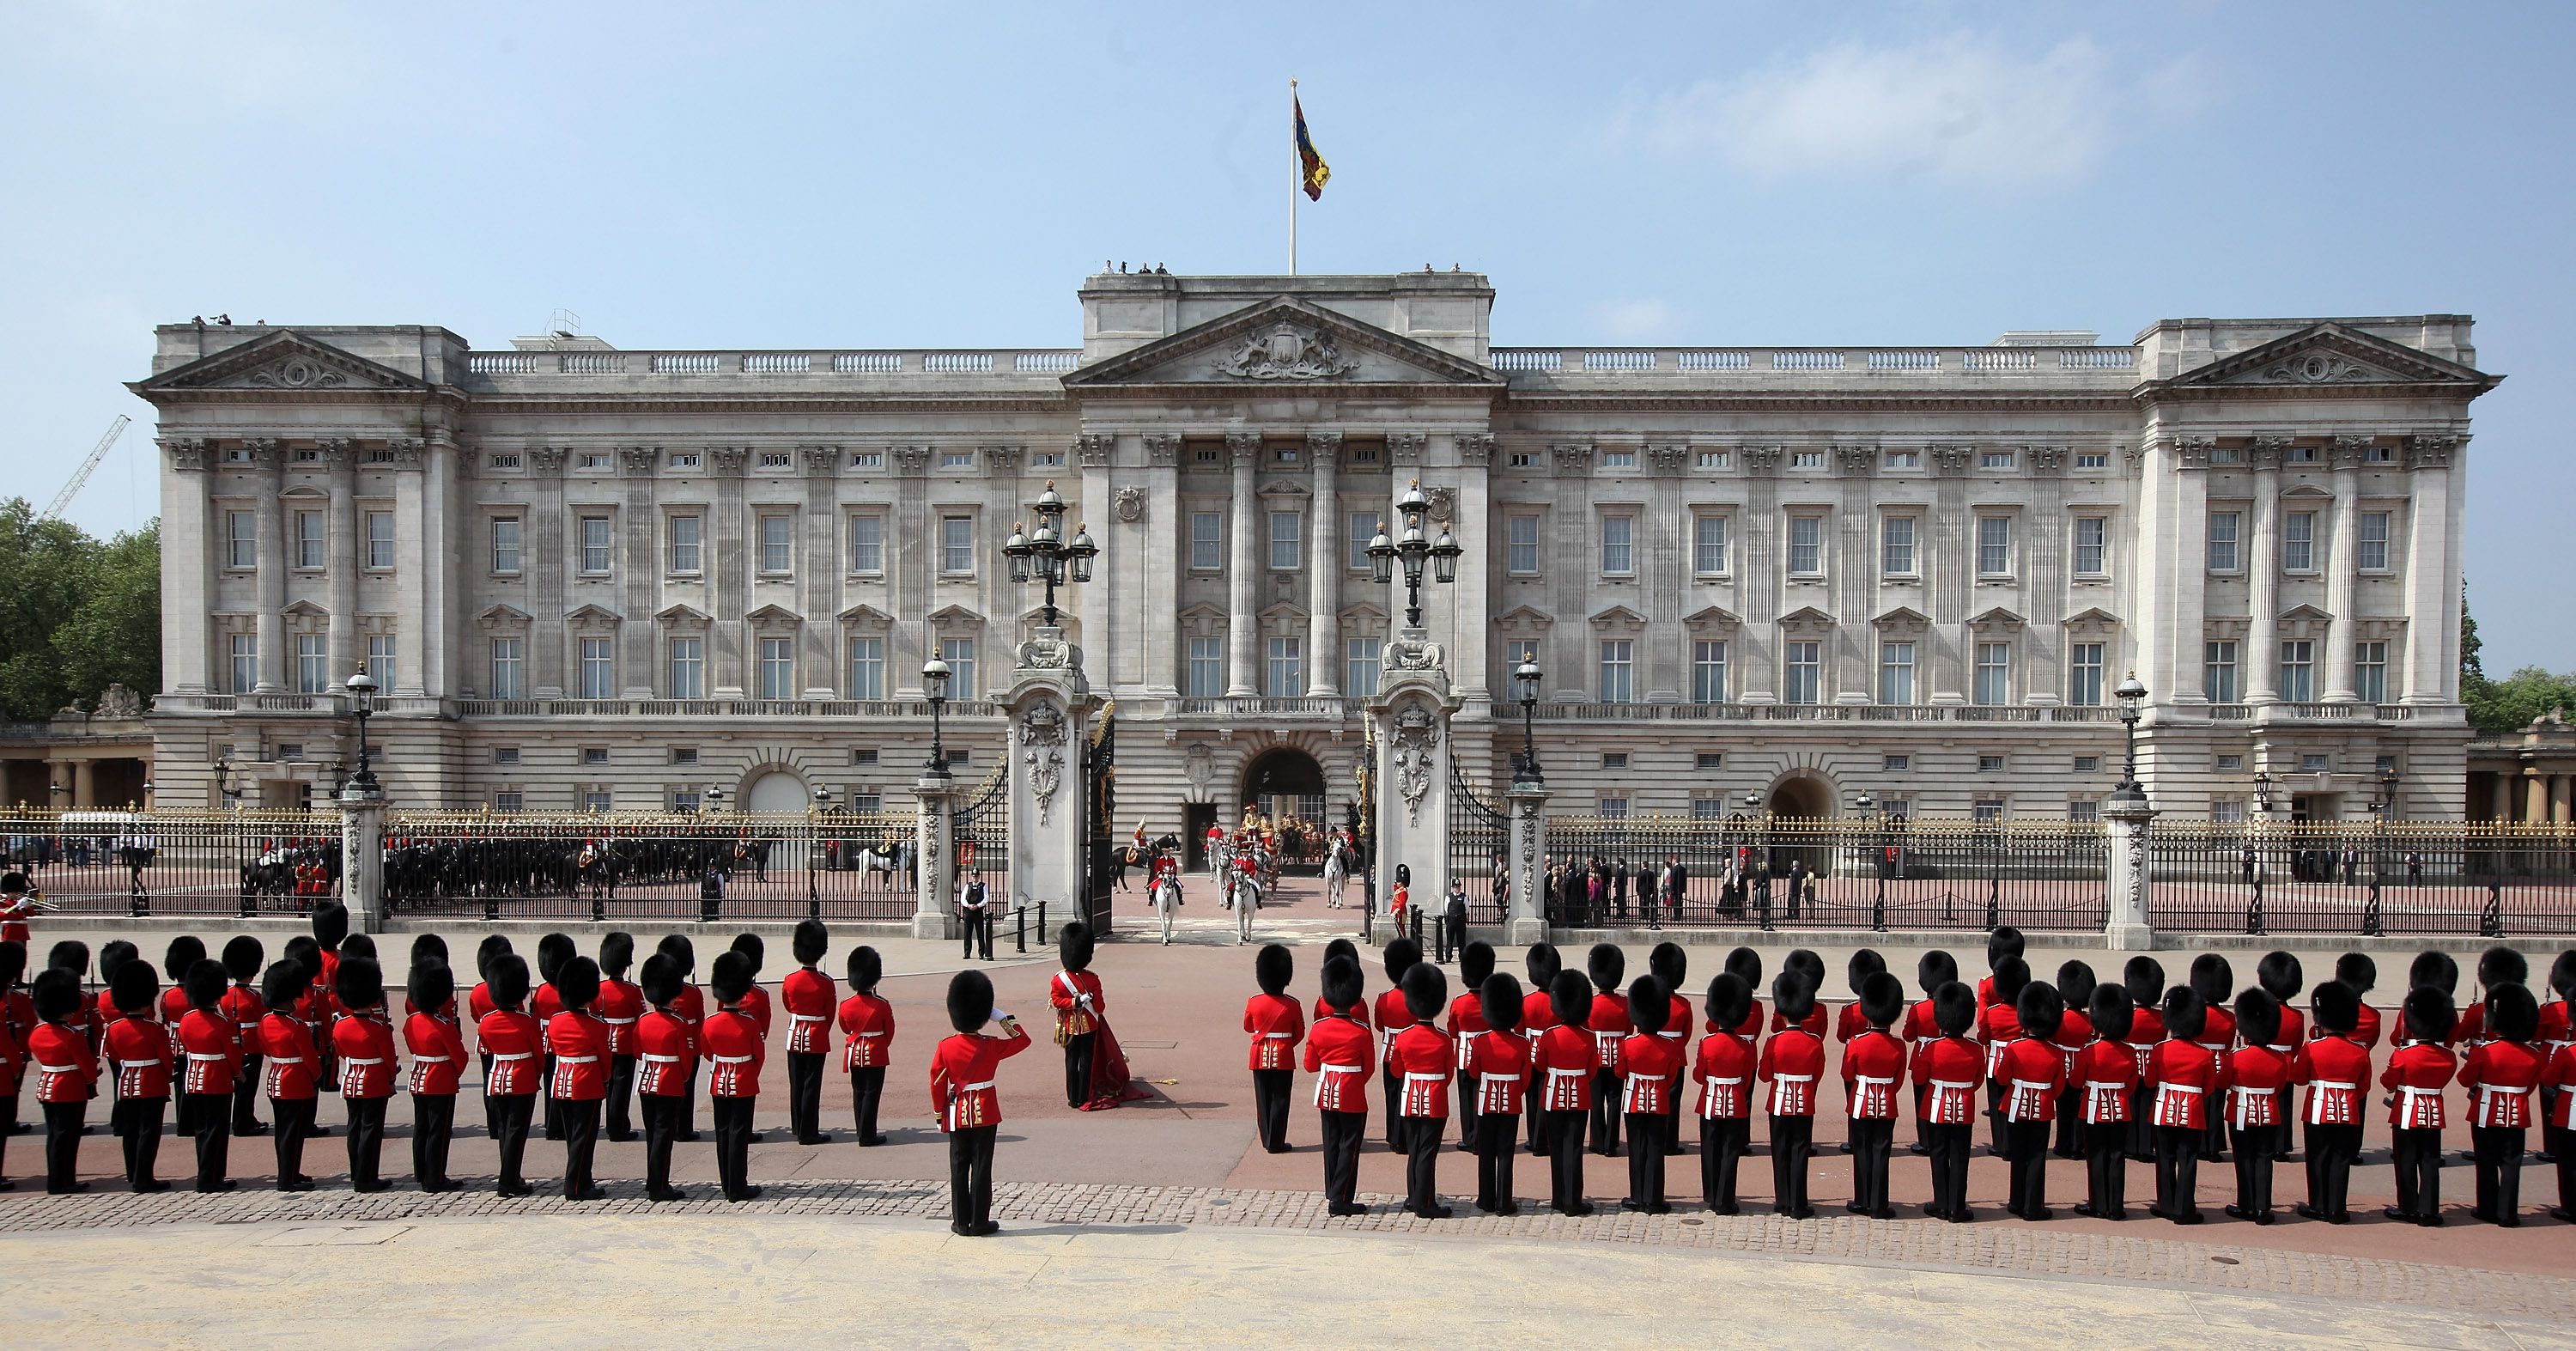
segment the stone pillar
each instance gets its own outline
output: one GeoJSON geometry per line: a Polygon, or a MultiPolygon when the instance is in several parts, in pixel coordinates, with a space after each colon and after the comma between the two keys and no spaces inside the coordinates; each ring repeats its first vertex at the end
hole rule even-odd
{"type": "Polygon", "coordinates": [[[952,912],[954,853],[951,831],[953,803],[957,792],[954,780],[943,768],[935,773],[925,770],[915,781],[916,809],[915,836],[916,879],[916,912],[912,924],[915,939],[952,939],[959,936],[952,912]]]}
{"type": "Polygon", "coordinates": [[[2149,830],[2154,813],[2142,793],[2129,797],[2116,792],[2106,804],[2103,814],[2108,838],[2108,921],[2105,935],[2108,946],[2114,950],[2146,951],[2153,949],[2155,937],[2148,910],[2150,877],[2149,830]]]}
{"type": "Polygon", "coordinates": [[[1369,898],[1375,913],[1384,913],[1398,865],[1410,868],[1412,904],[1434,905],[1445,890],[1448,865],[1448,800],[1453,752],[1449,722],[1457,709],[1444,650],[1416,626],[1401,629],[1384,650],[1380,693],[1369,702],[1378,759],[1374,769],[1380,867],[1375,871],[1378,894],[1369,898]]]}
{"type": "Polygon", "coordinates": [[[2247,702],[2261,704],[2279,702],[2278,586],[2280,567],[2279,463],[2288,438],[2259,437],[2249,452],[2255,466],[2252,533],[2244,563],[2249,581],[2250,619],[2245,655],[2247,702]]]}
{"type": "Polygon", "coordinates": [[[2357,602],[2359,463],[2369,438],[2337,436],[2329,447],[2334,497],[2325,565],[2328,571],[2326,608],[2332,617],[2324,666],[2326,675],[2323,699],[2334,702],[2350,702],[2358,699],[2356,639],[2360,636],[2357,602]]]}
{"type": "Polygon", "coordinates": [[[1255,537],[1257,517],[1256,483],[1261,440],[1257,433],[1229,433],[1226,438],[1233,476],[1229,539],[1228,697],[1256,696],[1260,690],[1257,582],[1259,563],[1255,537]]]}
{"type": "Polygon", "coordinates": [[[1543,808],[1550,794],[1542,784],[1517,779],[1506,792],[1510,812],[1509,909],[1506,918],[1506,942],[1519,947],[1547,940],[1544,901],[1541,894],[1545,873],[1545,833],[1543,808]]]}
{"type": "Polygon", "coordinates": [[[284,531],[281,493],[283,450],[280,441],[264,437],[248,443],[258,472],[254,476],[258,486],[255,504],[257,611],[255,617],[257,649],[257,692],[273,693],[285,690],[286,652],[284,617],[288,555],[284,531]]]}
{"type": "Polygon", "coordinates": [[[373,934],[383,931],[385,917],[383,847],[386,798],[381,786],[345,784],[337,799],[342,818],[343,900],[349,911],[352,931],[373,934]]]}
{"type": "Polygon", "coordinates": [[[1083,743],[1093,703],[1078,648],[1064,641],[1061,629],[1042,627],[1019,649],[1007,697],[1011,830],[1009,874],[1014,904],[1044,905],[1052,916],[1081,917],[1088,913],[1082,903],[1085,796],[1083,743]]]}
{"type": "Polygon", "coordinates": [[[1307,434],[1306,447],[1314,471],[1307,558],[1310,618],[1306,660],[1308,693],[1319,696],[1339,695],[1342,659],[1338,614],[1344,562],[1336,478],[1342,435],[1336,431],[1314,431],[1307,434]]]}

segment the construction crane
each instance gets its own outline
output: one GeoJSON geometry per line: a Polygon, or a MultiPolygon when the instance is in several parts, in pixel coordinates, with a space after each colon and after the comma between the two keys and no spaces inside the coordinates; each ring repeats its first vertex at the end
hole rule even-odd
{"type": "Polygon", "coordinates": [[[71,478],[41,515],[40,520],[49,520],[58,518],[112,448],[130,423],[130,415],[119,414],[71,478]]]}

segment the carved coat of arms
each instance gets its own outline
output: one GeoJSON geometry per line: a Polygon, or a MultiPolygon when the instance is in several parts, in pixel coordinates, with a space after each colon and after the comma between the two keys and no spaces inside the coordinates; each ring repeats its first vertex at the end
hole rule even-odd
{"type": "Polygon", "coordinates": [[[1309,380],[1339,377],[1356,369],[1358,362],[1343,355],[1331,335],[1320,330],[1306,330],[1284,319],[1245,340],[1231,355],[1214,366],[1221,373],[1256,380],[1309,380]]]}

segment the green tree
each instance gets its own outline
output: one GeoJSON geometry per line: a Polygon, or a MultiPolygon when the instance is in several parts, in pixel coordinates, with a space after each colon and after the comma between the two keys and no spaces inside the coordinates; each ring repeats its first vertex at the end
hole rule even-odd
{"type": "Polygon", "coordinates": [[[159,689],[159,545],[157,523],[101,542],[68,522],[39,520],[24,498],[0,502],[0,719],[41,721],[71,701],[92,701],[107,683],[120,682],[144,694],[159,689]]]}

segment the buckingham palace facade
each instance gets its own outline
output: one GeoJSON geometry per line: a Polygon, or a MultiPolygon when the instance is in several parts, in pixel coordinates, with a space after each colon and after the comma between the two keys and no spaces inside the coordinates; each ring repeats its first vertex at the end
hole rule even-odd
{"type": "Polygon", "coordinates": [[[397,803],[537,811],[691,809],[714,787],[739,808],[797,810],[822,786],[846,804],[899,806],[931,743],[920,669],[936,654],[958,673],[943,725],[962,781],[982,780],[1003,743],[993,703],[1041,597],[1011,580],[998,546],[1051,482],[1100,544],[1096,580],[1062,600],[1095,689],[1117,700],[1121,815],[1176,831],[1255,797],[1337,814],[1351,794],[1380,647],[1405,598],[1372,580],[1364,546],[1413,483],[1466,551],[1454,585],[1425,587],[1426,623],[1452,656],[1461,770],[1478,785],[1504,778],[1523,733],[1508,674],[1527,656],[1545,672],[1534,724],[1556,811],[1609,814],[1834,813],[1861,795],[1917,815],[2085,818],[2119,778],[2123,731],[2111,691],[2133,670],[2147,686],[2141,773],[2161,811],[2232,818],[2267,772],[2288,815],[2362,816],[2394,769],[2401,815],[2461,819],[2467,740],[2457,681],[2469,403],[2499,380],[2477,370],[2467,316],[2157,321],[2124,346],[2074,332],[2011,334],[1988,346],[1493,347],[1484,275],[1186,277],[1118,271],[1082,284],[1078,348],[626,351],[568,332],[481,352],[439,326],[164,326],[141,394],[160,411],[165,685],[151,716],[161,803],[214,803],[216,765],[257,804],[292,805],[355,752],[335,689],[363,661],[384,687],[372,733],[397,803]]]}

